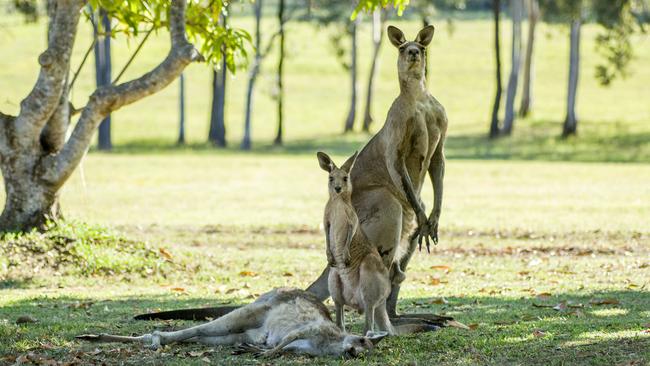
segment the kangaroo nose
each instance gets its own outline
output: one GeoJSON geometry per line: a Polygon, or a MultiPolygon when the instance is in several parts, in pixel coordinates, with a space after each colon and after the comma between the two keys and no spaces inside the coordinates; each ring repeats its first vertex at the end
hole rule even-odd
{"type": "Polygon", "coordinates": [[[417,56],[419,54],[419,50],[415,49],[410,49],[409,52],[408,52],[410,56],[417,56]]]}
{"type": "Polygon", "coordinates": [[[335,187],[335,191],[338,193],[340,193],[341,189],[341,187],[335,187]]]}

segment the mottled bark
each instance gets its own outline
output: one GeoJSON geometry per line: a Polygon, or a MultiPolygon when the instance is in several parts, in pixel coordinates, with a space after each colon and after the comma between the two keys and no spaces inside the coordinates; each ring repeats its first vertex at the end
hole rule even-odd
{"type": "Polygon", "coordinates": [[[494,25],[495,29],[494,34],[494,42],[496,69],[496,91],[492,109],[491,121],[490,125],[489,136],[491,138],[495,138],[499,136],[500,129],[499,122],[499,115],[502,93],[502,72],[500,48],[500,15],[501,5],[500,0],[493,0],[493,7],[494,25]]]}
{"type": "Polygon", "coordinates": [[[25,230],[40,226],[49,219],[55,219],[60,215],[57,202],[59,190],[76,167],[87,150],[94,132],[102,118],[111,112],[160,90],[173,81],[190,62],[201,59],[200,53],[186,40],[184,20],[185,0],[174,0],[171,5],[169,20],[172,47],[166,59],[152,71],[139,78],[126,83],[98,88],[91,96],[80,117],[71,136],[58,153],[52,153],[51,149],[41,145],[42,130],[59,107],[69,69],[69,61],[83,1],[58,0],[50,30],[48,48],[39,58],[41,70],[34,88],[21,104],[20,114],[16,118],[0,115],[0,148],[1,156],[0,165],[5,182],[6,200],[3,212],[0,216],[0,231],[15,230],[25,230]]]}
{"type": "Polygon", "coordinates": [[[537,0],[527,0],[528,16],[528,31],[523,75],[522,96],[519,111],[520,116],[525,117],[529,114],[533,104],[533,95],[532,91],[534,78],[534,55],[533,57],[535,38],[536,27],[539,17],[539,6],[537,0]]]}
{"type": "Polygon", "coordinates": [[[580,63],[580,43],[581,21],[580,19],[576,19],[571,22],[570,41],[570,49],[569,72],[568,82],[567,103],[567,110],[566,117],[564,122],[562,136],[565,137],[577,134],[577,119],[575,109],[576,102],[580,63]]]}
{"type": "Polygon", "coordinates": [[[255,83],[259,72],[262,59],[261,40],[261,26],[262,10],[263,0],[256,0],[254,4],[255,22],[255,57],[249,73],[248,85],[246,95],[244,131],[241,147],[242,150],[251,150],[251,122],[255,83]]]}
{"type": "Polygon", "coordinates": [[[350,35],[351,33],[351,62],[350,69],[351,87],[350,108],[344,126],[344,133],[353,131],[356,114],[356,106],[358,90],[357,79],[357,26],[361,18],[357,16],[356,20],[352,21],[350,35]]]}
{"type": "Polygon", "coordinates": [[[505,114],[503,126],[501,133],[505,135],[510,135],[513,128],[515,115],[514,108],[514,104],[517,91],[521,59],[521,21],[523,9],[523,0],[511,0],[511,6],[513,30],[512,35],[512,53],[511,70],[507,87],[506,101],[505,106],[505,114]]]}
{"type": "Polygon", "coordinates": [[[380,50],[383,38],[383,32],[385,16],[385,11],[377,9],[373,13],[373,21],[372,25],[373,39],[373,53],[367,88],[366,100],[363,127],[362,125],[363,131],[368,131],[373,121],[371,110],[371,106],[373,97],[373,90],[374,82],[378,69],[379,52],[380,50]]]}

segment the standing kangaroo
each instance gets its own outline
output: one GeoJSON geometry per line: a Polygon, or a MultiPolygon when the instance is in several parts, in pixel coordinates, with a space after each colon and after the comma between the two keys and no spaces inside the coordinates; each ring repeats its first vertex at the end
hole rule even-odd
{"type": "MultiPolygon", "coordinates": [[[[438,240],[438,223],[441,210],[445,161],[443,147],[447,129],[447,118],[443,107],[425,88],[426,47],[431,42],[434,32],[434,26],[427,26],[420,31],[414,41],[408,43],[402,31],[395,27],[388,26],[388,37],[393,45],[399,49],[398,70],[400,93],[389,110],[385,124],[360,152],[350,177],[354,190],[351,196],[352,204],[358,216],[360,229],[378,250],[385,264],[396,262],[390,273],[392,286],[391,293],[387,303],[387,309],[390,317],[396,317],[396,304],[402,278],[401,271],[405,270],[418,244],[424,239],[429,250],[430,238],[436,244],[438,240]],[[432,213],[427,217],[420,195],[427,171],[433,184],[434,199],[432,213]]],[[[328,297],[328,266],[308,290],[322,300],[328,297]]]]}
{"type": "MultiPolygon", "coordinates": [[[[438,223],[441,212],[445,159],[443,150],[448,122],[444,107],[425,89],[426,48],[433,38],[434,26],[425,26],[413,42],[407,42],[403,32],[392,26],[388,26],[388,38],[400,52],[397,61],[400,93],[391,106],[384,125],[359,153],[349,178],[354,188],[350,198],[359,220],[359,230],[364,232],[370,243],[376,247],[385,265],[390,268],[391,292],[386,306],[393,325],[406,322],[411,319],[417,322],[424,320],[438,321],[442,318],[431,314],[414,314],[397,318],[396,305],[403,274],[418,245],[424,238],[428,250],[430,238],[436,244],[438,240],[438,223]],[[431,179],[434,191],[433,209],[427,218],[420,194],[427,172],[431,179]]],[[[136,318],[143,319],[163,316],[167,319],[189,319],[222,314],[223,309],[218,308],[171,310],[162,314],[143,314],[136,318]]],[[[322,301],[330,295],[328,287],[330,267],[328,265],[316,281],[306,289],[322,301]]]]}
{"type": "Polygon", "coordinates": [[[212,345],[232,345],[243,344],[242,350],[251,351],[263,356],[274,356],[286,352],[316,356],[355,357],[371,349],[388,334],[370,332],[363,336],[350,335],[341,330],[333,323],[325,306],[311,294],[302,290],[287,288],[280,288],[261,295],[255,302],[236,309],[217,319],[201,325],[182,330],[170,332],[156,332],[134,337],[103,334],[99,335],[79,335],[77,339],[82,339],[107,342],[137,342],[153,349],[175,342],[194,342],[212,345]]]}
{"type": "Polygon", "coordinates": [[[349,176],[358,153],[349,158],[339,169],[327,154],[318,151],[317,156],[321,168],[329,173],[329,196],[324,215],[324,224],[326,236],[328,259],[331,258],[328,285],[329,291],[335,304],[337,325],[345,332],[344,305],[348,305],[365,314],[365,325],[364,332],[374,331],[377,324],[379,330],[395,334],[386,310],[386,302],[391,290],[388,271],[375,247],[370,244],[361,230],[357,230],[358,219],[351,202],[351,194],[353,190],[349,176]]]}

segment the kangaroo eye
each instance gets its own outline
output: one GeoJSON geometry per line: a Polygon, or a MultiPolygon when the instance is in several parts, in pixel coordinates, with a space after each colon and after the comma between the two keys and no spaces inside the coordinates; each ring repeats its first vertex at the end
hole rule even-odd
{"type": "Polygon", "coordinates": [[[344,182],[347,182],[348,181],[348,177],[346,175],[343,179],[344,182]]]}
{"type": "Polygon", "coordinates": [[[329,182],[333,182],[334,180],[334,178],[330,176],[329,178],[329,182]]]}

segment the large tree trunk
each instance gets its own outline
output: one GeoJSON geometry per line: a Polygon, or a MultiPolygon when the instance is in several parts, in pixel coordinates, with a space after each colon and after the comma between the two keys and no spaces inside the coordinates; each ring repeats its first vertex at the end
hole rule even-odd
{"type": "Polygon", "coordinates": [[[177,143],[179,145],[184,145],[186,141],[185,138],[185,81],[184,74],[181,74],[179,80],[179,133],[177,143]]]}
{"type": "Polygon", "coordinates": [[[0,217],[0,232],[13,231],[26,231],[33,228],[43,228],[48,220],[57,220],[60,216],[58,205],[58,188],[42,181],[37,169],[39,154],[20,154],[23,156],[14,156],[14,160],[2,164],[6,198],[5,206],[0,217]]]}
{"type": "Polygon", "coordinates": [[[358,87],[357,86],[357,26],[360,20],[359,16],[350,24],[351,46],[351,63],[350,67],[351,87],[351,91],[350,108],[345,122],[344,133],[353,131],[356,113],[357,91],[358,87]]]}
{"type": "MultiPolygon", "coordinates": [[[[111,27],[111,22],[104,9],[100,9],[98,18],[94,23],[94,27],[95,37],[97,37],[98,27],[98,23],[101,22],[103,31],[106,35],[99,37],[95,45],[96,84],[98,87],[108,85],[112,83],[111,70],[111,39],[110,35],[111,27]]],[[[108,151],[112,149],[111,132],[111,116],[109,113],[99,125],[98,134],[98,149],[108,151]]]]}
{"type": "Polygon", "coordinates": [[[526,117],[532,108],[533,102],[532,91],[534,76],[534,58],[533,56],[535,37],[536,26],[539,18],[539,5],[537,0],[527,0],[528,14],[528,34],[526,48],[523,77],[522,96],[519,112],[519,116],[526,117]]]}
{"type": "Polygon", "coordinates": [[[569,72],[568,82],[567,105],[567,111],[564,123],[562,136],[565,137],[577,134],[577,119],[575,111],[580,63],[580,43],[581,21],[580,19],[576,19],[571,22],[570,41],[570,49],[569,72]]]}
{"type": "Polygon", "coordinates": [[[251,150],[251,121],[255,82],[259,72],[262,57],[261,54],[261,28],[260,30],[262,14],[262,0],[256,0],[254,4],[255,22],[255,57],[249,75],[248,86],[246,96],[244,132],[241,147],[242,150],[251,150]]]}
{"type": "Polygon", "coordinates": [[[173,0],[170,7],[169,22],[172,46],[166,58],[150,72],[136,79],[117,85],[107,85],[96,90],[85,105],[69,139],[65,139],[70,117],[68,112],[67,81],[70,70],[70,60],[81,10],[86,2],[82,0],[58,0],[49,2],[56,9],[49,11],[52,20],[50,24],[47,50],[39,56],[40,72],[32,91],[21,101],[19,114],[15,117],[0,114],[0,166],[4,180],[6,199],[3,211],[0,217],[0,231],[19,230],[23,231],[42,226],[46,221],[60,217],[57,200],[59,191],[83,158],[101,121],[111,112],[159,91],[175,80],[189,63],[203,58],[187,40],[185,33],[185,0],[173,0]]]}
{"type": "Polygon", "coordinates": [[[514,108],[514,104],[517,90],[521,60],[521,21],[523,9],[523,0],[511,0],[511,7],[513,28],[512,37],[512,55],[511,70],[508,82],[505,109],[505,114],[502,134],[506,135],[510,135],[512,131],[515,117],[514,108]]]}
{"type": "Polygon", "coordinates": [[[367,88],[367,94],[363,125],[363,131],[368,132],[373,120],[371,113],[371,107],[373,96],[373,88],[374,82],[378,69],[378,65],[379,53],[383,38],[383,26],[385,17],[383,10],[378,9],[373,12],[373,21],[372,25],[373,39],[373,53],[367,88]]]}
{"type": "MultiPolygon", "coordinates": [[[[278,6],[278,11],[277,15],[279,24],[279,50],[278,55],[277,78],[277,129],[276,136],[274,140],[274,145],[279,146],[283,144],[283,100],[284,96],[283,81],[283,67],[285,55],[285,31],[284,26],[286,21],[284,13],[285,13],[285,0],[280,0],[278,6]]],[[[311,3],[309,3],[308,9],[311,9],[311,3]]]]}
{"type": "MultiPolygon", "coordinates": [[[[226,147],[227,143],[226,138],[225,115],[226,80],[227,72],[227,66],[225,57],[225,53],[222,53],[222,63],[220,69],[213,71],[212,96],[211,114],[209,131],[208,135],[208,139],[213,145],[221,147],[226,147]]],[[[223,26],[226,27],[227,23],[227,17],[222,14],[221,19],[223,26]]]]}
{"type": "Polygon", "coordinates": [[[493,5],[494,25],[495,29],[494,36],[495,56],[496,66],[496,91],[492,111],[489,135],[490,138],[495,138],[499,136],[500,129],[499,122],[499,112],[502,94],[502,73],[500,47],[500,15],[501,5],[500,0],[493,0],[493,5]]]}

